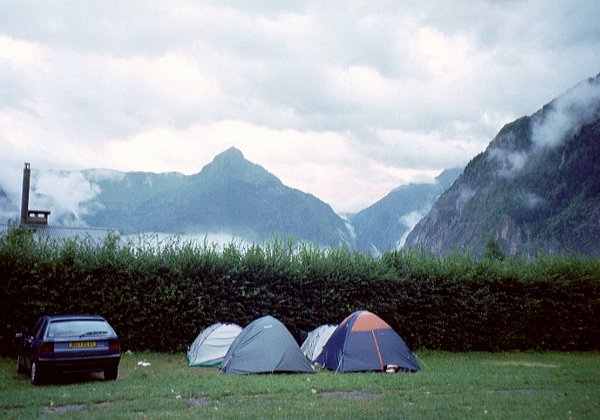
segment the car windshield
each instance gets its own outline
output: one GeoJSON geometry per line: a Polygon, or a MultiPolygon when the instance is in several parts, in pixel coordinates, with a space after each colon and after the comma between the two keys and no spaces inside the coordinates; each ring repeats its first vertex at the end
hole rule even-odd
{"type": "Polygon", "coordinates": [[[74,336],[78,337],[99,336],[111,334],[112,330],[106,321],[98,320],[65,320],[61,321],[54,321],[50,323],[47,333],[47,337],[52,338],[72,337],[74,336]]]}

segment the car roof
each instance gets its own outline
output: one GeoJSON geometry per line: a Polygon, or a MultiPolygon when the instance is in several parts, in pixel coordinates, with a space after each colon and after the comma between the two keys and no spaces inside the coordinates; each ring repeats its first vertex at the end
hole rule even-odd
{"type": "Polygon", "coordinates": [[[105,321],[105,319],[98,315],[75,314],[68,314],[58,315],[46,315],[42,317],[47,319],[51,321],[56,320],[66,321],[67,320],[78,320],[82,319],[91,320],[101,320],[105,321]]]}

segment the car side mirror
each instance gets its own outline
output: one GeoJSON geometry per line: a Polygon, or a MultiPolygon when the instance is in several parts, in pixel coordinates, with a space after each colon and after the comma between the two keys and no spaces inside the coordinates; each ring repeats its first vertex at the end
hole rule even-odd
{"type": "Polygon", "coordinates": [[[15,334],[15,338],[18,339],[22,339],[23,337],[23,333],[19,332],[15,334]]]}

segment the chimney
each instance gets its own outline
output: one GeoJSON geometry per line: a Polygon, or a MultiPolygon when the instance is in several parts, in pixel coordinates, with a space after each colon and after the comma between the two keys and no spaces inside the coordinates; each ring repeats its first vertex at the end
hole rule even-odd
{"type": "Polygon", "coordinates": [[[51,212],[42,210],[29,210],[30,176],[30,164],[26,162],[23,174],[22,196],[21,211],[21,226],[40,225],[47,225],[49,216],[51,212]]]}
{"type": "Polygon", "coordinates": [[[23,171],[22,193],[21,214],[21,225],[27,225],[28,219],[29,196],[30,184],[30,164],[25,161],[25,167],[23,171]]]}

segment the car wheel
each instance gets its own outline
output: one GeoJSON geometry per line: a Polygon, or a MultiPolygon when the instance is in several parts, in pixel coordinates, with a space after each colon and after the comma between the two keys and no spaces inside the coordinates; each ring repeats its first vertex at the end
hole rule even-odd
{"type": "Polygon", "coordinates": [[[30,375],[31,383],[34,385],[38,385],[42,383],[42,375],[38,366],[36,362],[32,362],[31,366],[30,375]]]}
{"type": "Polygon", "coordinates": [[[18,355],[17,358],[17,374],[20,374],[25,372],[25,368],[24,368],[22,359],[20,355],[18,355]]]}
{"type": "Polygon", "coordinates": [[[115,367],[111,367],[104,370],[104,379],[107,380],[116,380],[116,379],[118,375],[118,368],[116,365],[115,367]]]}

